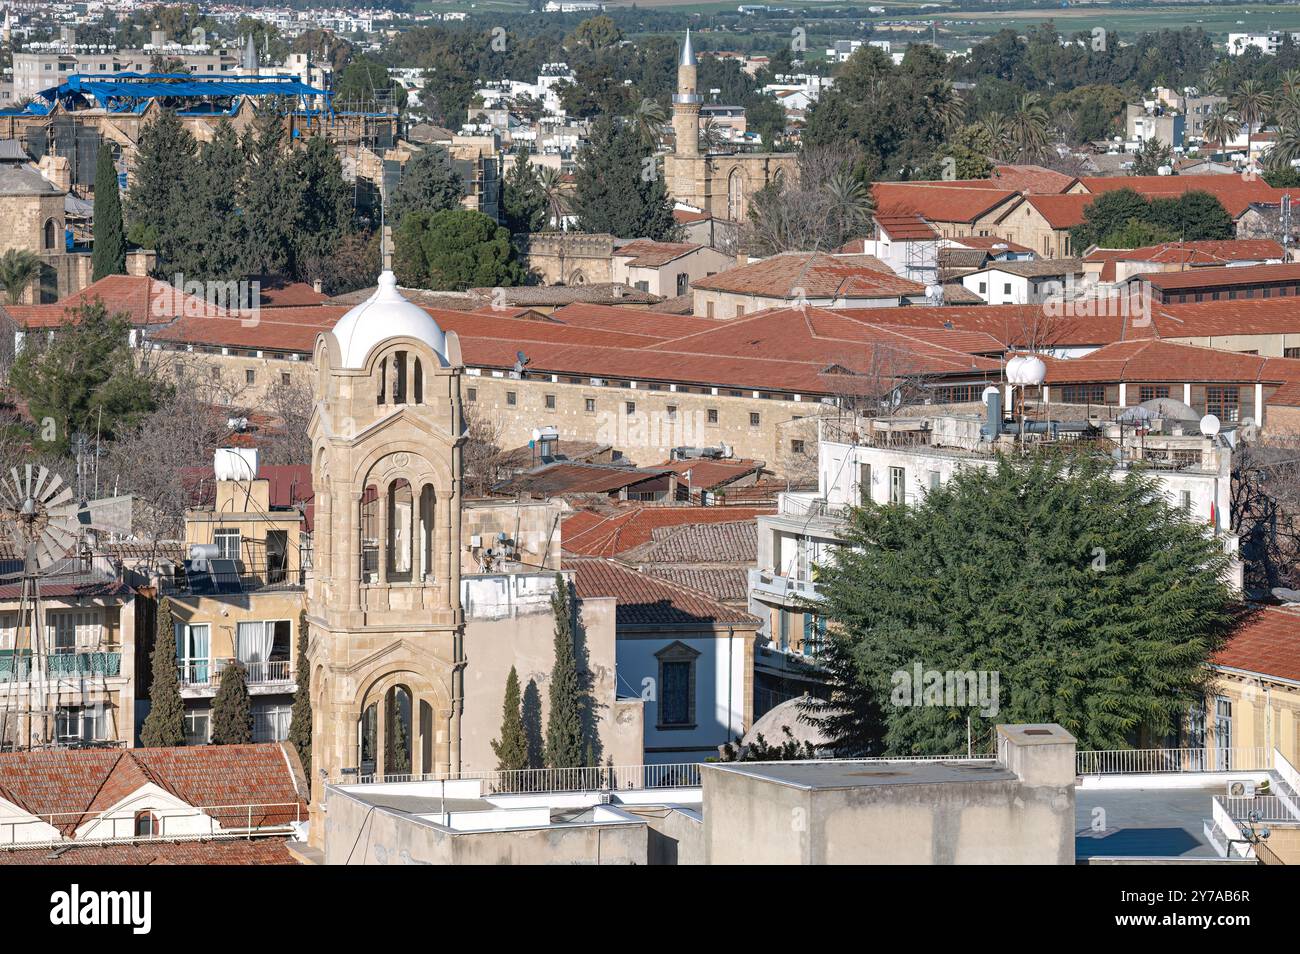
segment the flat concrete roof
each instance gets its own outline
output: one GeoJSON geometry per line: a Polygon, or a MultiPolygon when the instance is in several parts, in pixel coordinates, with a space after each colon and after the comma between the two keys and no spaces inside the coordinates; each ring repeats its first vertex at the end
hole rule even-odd
{"type": "Polygon", "coordinates": [[[701,769],[724,771],[801,789],[843,789],[884,785],[1011,781],[1018,777],[996,761],[909,761],[889,762],[853,761],[739,763],[702,763],[701,769]]]}
{"type": "Polygon", "coordinates": [[[498,807],[483,799],[444,798],[422,795],[405,795],[388,792],[362,792],[358,788],[348,790],[349,794],[368,804],[414,814],[433,814],[448,812],[491,811],[498,807]]]}
{"type": "Polygon", "coordinates": [[[1225,793],[1221,782],[1211,787],[1191,789],[1138,789],[1132,790],[1076,789],[1076,859],[1083,860],[1095,857],[1164,857],[1217,858],[1216,850],[1205,840],[1203,824],[1212,814],[1212,797],[1225,793]]]}

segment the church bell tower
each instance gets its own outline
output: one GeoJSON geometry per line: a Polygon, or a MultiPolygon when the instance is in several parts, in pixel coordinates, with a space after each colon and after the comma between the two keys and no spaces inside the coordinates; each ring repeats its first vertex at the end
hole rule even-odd
{"type": "Polygon", "coordinates": [[[314,495],[313,572],[308,593],[310,688],[313,709],[312,842],[323,843],[321,803],[325,780],[371,777],[396,778],[458,771],[463,693],[464,620],[460,596],[461,462],[463,435],[460,346],[455,333],[444,334],[432,317],[400,294],[393,273],[385,270],[373,295],[318,337],[315,352],[315,408],[309,427],[314,495]]]}

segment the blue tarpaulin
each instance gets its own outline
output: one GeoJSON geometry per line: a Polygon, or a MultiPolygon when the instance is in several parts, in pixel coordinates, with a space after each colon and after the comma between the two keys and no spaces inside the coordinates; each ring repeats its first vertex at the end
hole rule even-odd
{"type": "MultiPolygon", "coordinates": [[[[107,75],[71,74],[61,85],[40,91],[39,96],[50,104],[76,95],[92,97],[101,107],[111,111],[126,112],[139,110],[150,99],[162,97],[199,99],[217,97],[261,96],[325,97],[328,103],[332,96],[331,92],[313,87],[292,76],[269,75],[249,76],[197,77],[187,74],[147,73],[119,73],[107,75]]],[[[34,101],[28,108],[30,112],[46,112],[48,108],[34,101]]]]}

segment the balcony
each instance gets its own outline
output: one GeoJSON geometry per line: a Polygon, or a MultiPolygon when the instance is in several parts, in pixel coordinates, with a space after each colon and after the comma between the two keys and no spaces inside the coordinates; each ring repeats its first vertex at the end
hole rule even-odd
{"type": "MultiPolygon", "coordinates": [[[[117,652],[53,653],[45,658],[45,676],[54,680],[94,677],[117,677],[121,675],[121,653],[117,652]]],[[[28,682],[32,676],[33,662],[31,655],[25,654],[20,656],[8,655],[0,657],[0,683],[28,682]]]]}
{"type": "Polygon", "coordinates": [[[242,662],[230,656],[209,661],[205,660],[183,662],[178,665],[178,675],[182,690],[199,690],[198,695],[208,691],[215,691],[219,684],[222,671],[232,663],[239,662],[245,670],[245,680],[251,691],[292,691],[295,687],[295,675],[292,662],[287,660],[242,662]]]}
{"type": "Polygon", "coordinates": [[[815,582],[811,580],[802,580],[780,575],[771,570],[751,569],[748,572],[748,583],[751,593],[761,598],[787,604],[801,600],[820,601],[822,597],[815,582]]]}

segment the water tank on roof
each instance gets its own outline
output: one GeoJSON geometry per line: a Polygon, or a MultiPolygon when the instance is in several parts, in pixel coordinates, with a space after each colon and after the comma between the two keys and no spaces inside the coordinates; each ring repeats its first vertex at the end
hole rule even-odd
{"type": "Polygon", "coordinates": [[[258,450],[254,448],[218,448],[214,455],[214,473],[217,481],[238,481],[255,479],[258,475],[258,450]]]}

